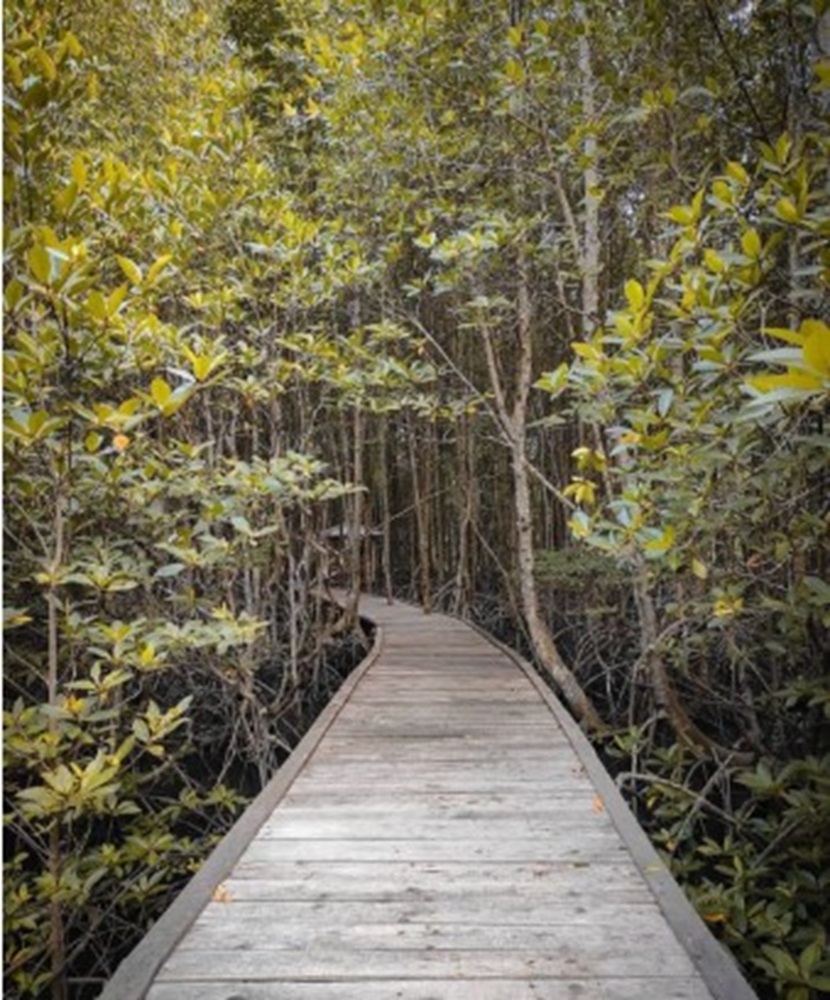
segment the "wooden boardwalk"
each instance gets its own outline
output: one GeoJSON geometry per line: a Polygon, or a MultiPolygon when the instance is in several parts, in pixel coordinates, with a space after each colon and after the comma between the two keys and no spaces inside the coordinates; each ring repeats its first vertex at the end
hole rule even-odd
{"type": "Polygon", "coordinates": [[[558,703],[525,665],[461,621],[366,597],[360,611],[381,626],[373,657],[352,675],[281,772],[235,827],[175,904],[121,967],[102,995],[107,1000],[446,1000],[750,1000],[755,995],[685,900],[635,822],[587,742],[558,703]]]}

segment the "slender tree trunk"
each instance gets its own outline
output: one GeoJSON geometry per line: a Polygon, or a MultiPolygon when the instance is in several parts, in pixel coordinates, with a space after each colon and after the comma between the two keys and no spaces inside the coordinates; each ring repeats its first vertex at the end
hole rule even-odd
{"type": "Polygon", "coordinates": [[[391,604],[393,593],[391,567],[391,526],[388,464],[388,416],[384,414],[380,416],[379,431],[379,463],[380,497],[382,528],[382,551],[381,555],[382,573],[386,599],[391,604]]]}
{"type": "Polygon", "coordinates": [[[657,610],[648,584],[646,566],[642,561],[636,569],[633,587],[640,626],[641,642],[640,664],[644,668],[657,704],[665,713],[675,734],[680,742],[694,749],[710,753],[714,751],[731,756],[736,763],[750,764],[754,758],[752,754],[734,752],[721,746],[701,731],[688,714],[678,694],[659,649],[660,634],[657,610]]]}
{"type": "Polygon", "coordinates": [[[472,437],[467,418],[462,416],[459,426],[459,431],[456,443],[457,449],[457,464],[460,480],[458,485],[460,513],[458,529],[458,549],[455,585],[454,612],[465,617],[469,610],[472,586],[470,563],[470,549],[474,499],[472,459],[472,437]]]}
{"type": "Polygon", "coordinates": [[[429,525],[422,485],[420,480],[419,467],[413,424],[411,419],[408,429],[408,442],[413,490],[413,498],[416,520],[417,545],[420,581],[421,600],[425,613],[431,613],[432,607],[429,525]]]}
{"type": "Polygon", "coordinates": [[[603,723],[597,711],[572,672],[562,660],[549,627],[541,613],[534,571],[534,551],[529,477],[523,441],[516,441],[511,452],[514,484],[514,504],[517,526],[517,548],[520,591],[524,615],[536,655],[543,666],[549,672],[560,689],[567,703],[578,719],[593,731],[603,730],[603,723]]]}
{"type": "Polygon", "coordinates": [[[560,655],[550,629],[541,612],[534,568],[533,524],[530,481],[530,467],[526,451],[527,409],[532,380],[532,307],[526,261],[523,257],[519,260],[517,299],[517,330],[519,355],[512,411],[508,411],[491,332],[487,327],[482,332],[492,391],[510,449],[513,484],[513,509],[515,517],[519,585],[524,617],[535,653],[543,668],[550,673],[571,710],[588,729],[599,732],[605,726],[592,702],[560,655]]]}
{"type": "Polygon", "coordinates": [[[353,481],[355,488],[352,505],[352,518],[348,527],[349,535],[350,588],[351,592],[349,611],[349,616],[353,623],[356,619],[359,598],[363,583],[362,550],[362,537],[364,529],[364,455],[365,417],[360,404],[355,404],[353,415],[353,481]]]}
{"type": "MultiPolygon", "coordinates": [[[[49,902],[49,934],[48,947],[52,977],[50,989],[52,1000],[66,1000],[68,995],[65,974],[66,949],[64,920],[60,903],[54,899],[49,902]]],[[[47,696],[50,707],[57,708],[59,685],[59,601],[56,582],[53,578],[47,594],[48,621],[47,680],[47,696]]],[[[53,527],[55,542],[54,555],[51,568],[53,577],[57,576],[65,561],[65,498],[63,494],[63,483],[58,483],[53,527]]],[[[56,816],[49,831],[48,855],[48,868],[55,885],[60,883],[63,867],[60,820],[56,816]]],[[[56,732],[57,724],[54,716],[50,715],[48,726],[50,734],[56,732]]]]}
{"type": "Polygon", "coordinates": [[[596,82],[592,66],[587,16],[581,5],[577,11],[584,30],[579,36],[578,51],[583,117],[588,129],[584,145],[584,191],[585,221],[582,240],[582,288],[583,336],[587,335],[599,319],[600,234],[599,229],[599,172],[597,163],[598,147],[596,136],[592,130],[596,125],[596,82]]]}

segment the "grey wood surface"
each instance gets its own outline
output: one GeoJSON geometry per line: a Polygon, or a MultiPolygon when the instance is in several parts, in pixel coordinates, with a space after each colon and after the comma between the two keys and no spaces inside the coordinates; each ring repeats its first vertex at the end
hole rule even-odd
{"type": "Polygon", "coordinates": [[[366,597],[360,612],[382,625],[383,637],[374,662],[355,683],[247,843],[169,948],[147,994],[151,1000],[574,1000],[748,1000],[755,995],[688,905],[647,843],[581,734],[525,666],[463,622],[366,597]]]}

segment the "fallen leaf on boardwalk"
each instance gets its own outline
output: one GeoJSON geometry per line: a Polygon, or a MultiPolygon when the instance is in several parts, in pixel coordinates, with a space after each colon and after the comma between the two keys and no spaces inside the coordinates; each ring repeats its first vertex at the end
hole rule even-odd
{"type": "Polygon", "coordinates": [[[604,812],[604,804],[602,799],[599,794],[596,794],[593,799],[592,807],[594,812],[598,814],[604,812]]]}
{"type": "Polygon", "coordinates": [[[218,902],[227,902],[231,901],[231,894],[225,885],[219,885],[215,890],[212,897],[213,901],[218,902]]]}

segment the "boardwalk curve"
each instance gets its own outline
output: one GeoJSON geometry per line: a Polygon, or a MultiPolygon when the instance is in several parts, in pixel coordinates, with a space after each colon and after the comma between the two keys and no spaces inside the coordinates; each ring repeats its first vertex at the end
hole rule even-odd
{"type": "Polygon", "coordinates": [[[459,620],[365,597],[360,612],[380,626],[373,654],[349,678],[278,775],[238,822],[183,893],[116,973],[101,997],[105,1000],[542,1000],[750,1000],[755,996],[730,957],[708,932],[660,861],[580,730],[531,669],[512,653],[459,620]]]}

